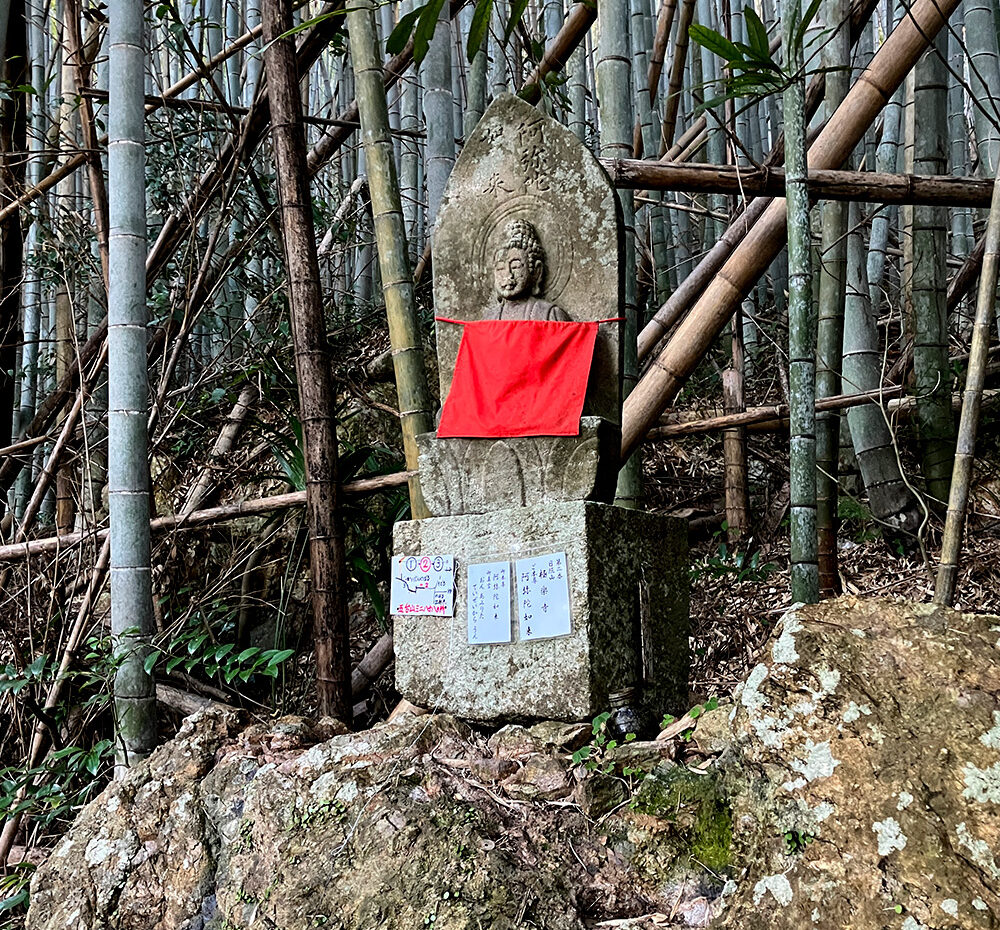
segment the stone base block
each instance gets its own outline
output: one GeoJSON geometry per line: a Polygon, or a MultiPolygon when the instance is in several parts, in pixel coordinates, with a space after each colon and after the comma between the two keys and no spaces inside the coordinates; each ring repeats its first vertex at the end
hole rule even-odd
{"type": "Polygon", "coordinates": [[[579,436],[566,437],[547,436],[493,439],[438,438],[433,432],[416,436],[419,451],[421,487],[425,502],[433,516],[491,512],[510,508],[531,507],[548,502],[587,500],[609,503],[614,499],[621,443],[620,425],[595,417],[583,417],[579,436]]]}
{"type": "Polygon", "coordinates": [[[394,616],[397,688],[406,699],[424,707],[489,722],[530,718],[586,720],[608,708],[608,693],[630,686],[639,687],[644,713],[658,722],[662,714],[683,712],[687,705],[688,639],[688,570],[686,524],[680,520],[587,501],[574,501],[497,511],[489,514],[437,517],[397,524],[394,533],[395,555],[452,554],[455,558],[456,616],[394,616]],[[467,565],[566,553],[571,615],[571,634],[555,638],[519,641],[516,593],[512,584],[511,643],[472,646],[467,635],[467,565]]]}

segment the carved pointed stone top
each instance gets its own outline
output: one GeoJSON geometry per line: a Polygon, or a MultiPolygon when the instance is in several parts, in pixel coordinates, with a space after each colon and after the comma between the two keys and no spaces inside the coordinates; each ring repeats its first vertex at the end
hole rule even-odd
{"type": "MultiPolygon", "coordinates": [[[[462,151],[446,188],[433,234],[435,315],[459,320],[506,319],[600,320],[622,316],[621,217],[612,183],[600,164],[569,130],[515,96],[503,95],[489,107],[462,151]]],[[[584,413],[621,423],[621,324],[601,325],[584,413]]],[[[459,325],[438,324],[437,343],[442,401],[450,389],[461,333],[459,325]]]]}

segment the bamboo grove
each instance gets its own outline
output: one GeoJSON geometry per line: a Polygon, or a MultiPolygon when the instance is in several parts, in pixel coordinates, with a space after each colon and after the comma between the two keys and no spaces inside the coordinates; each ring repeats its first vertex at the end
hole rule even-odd
{"type": "Polygon", "coordinates": [[[437,407],[430,283],[435,212],[458,152],[492,99],[513,91],[564,123],[602,159],[619,192],[626,233],[626,392],[618,503],[632,507],[662,506],[642,467],[688,436],[721,435],[728,543],[753,548],[761,518],[747,433],[765,428],[787,477],[792,599],[812,600],[838,593],[838,514],[847,493],[837,471],[848,457],[861,475],[857,491],[888,544],[940,565],[935,600],[954,601],[981,409],[986,405],[1000,225],[993,184],[1000,158],[1000,55],[992,0],[758,0],[743,8],[726,0],[306,0],[135,1],[9,0],[0,6],[3,82],[0,111],[0,609],[5,671],[1,858],[42,839],[88,795],[95,775],[139,760],[157,743],[157,704],[179,713],[200,702],[289,706],[296,667],[315,668],[307,706],[347,719],[369,713],[364,692],[392,656],[387,626],[371,648],[350,632],[358,610],[383,621],[388,537],[394,518],[425,515],[414,437],[432,428],[437,407]]]}

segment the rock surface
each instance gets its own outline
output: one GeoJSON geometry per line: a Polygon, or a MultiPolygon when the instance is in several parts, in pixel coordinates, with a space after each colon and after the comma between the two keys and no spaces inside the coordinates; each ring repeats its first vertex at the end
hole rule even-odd
{"type": "Polygon", "coordinates": [[[212,714],[188,719],[180,735],[87,807],[34,879],[28,930],[303,930],[307,928],[544,928],[702,926],[838,930],[959,930],[1000,927],[1000,618],[890,602],[841,599],[786,614],[764,656],[728,706],[704,712],[674,742],[630,743],[609,752],[585,726],[552,722],[483,734],[449,716],[407,717],[360,734],[343,734],[336,722],[289,719],[240,731],[234,719],[212,714]],[[591,772],[569,756],[589,746],[591,772]],[[669,762],[677,751],[688,755],[689,766],[669,762]]]}
{"type": "Polygon", "coordinates": [[[742,930],[816,927],[858,930],[952,930],[1000,926],[1000,618],[960,613],[937,607],[843,598],[786,614],[769,648],[736,695],[734,770],[745,783],[733,794],[736,854],[748,865],[728,917],[728,925],[742,930]]]}
{"type": "Polygon", "coordinates": [[[664,744],[646,746],[650,786],[634,805],[604,816],[608,806],[627,798],[626,781],[575,768],[568,753],[591,737],[590,727],[544,724],[534,728],[506,727],[488,740],[448,715],[409,717],[357,734],[330,736],[330,728],[287,717],[269,730],[256,726],[238,733],[234,719],[208,712],[187,720],[180,734],[88,806],[33,880],[28,930],[303,930],[316,927],[399,930],[432,926],[439,929],[531,927],[577,930],[590,918],[624,917],[671,909],[704,918],[718,892],[718,883],[689,857],[714,854],[698,835],[696,819],[705,793],[685,793],[682,773],[667,761],[664,744]]]}

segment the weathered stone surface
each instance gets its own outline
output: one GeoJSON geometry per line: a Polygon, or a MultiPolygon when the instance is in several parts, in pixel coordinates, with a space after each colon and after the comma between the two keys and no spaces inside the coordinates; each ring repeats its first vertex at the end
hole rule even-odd
{"type": "Polygon", "coordinates": [[[188,720],[179,735],[89,805],[34,878],[27,930],[376,930],[464,930],[536,927],[551,930],[582,930],[596,920],[634,917],[654,911],[699,914],[719,891],[720,883],[692,860],[707,855],[697,822],[702,802],[685,790],[671,768],[656,768],[640,809],[622,808],[594,825],[593,812],[566,801],[586,801],[581,786],[614,778],[585,773],[558,748],[537,749],[544,736],[502,761],[470,727],[448,716],[407,717],[362,733],[340,735],[308,746],[320,731],[297,719],[239,732],[232,719],[209,713],[188,720]],[[486,788],[477,775],[492,762],[514,766],[521,775],[486,788]]]}
{"type": "Polygon", "coordinates": [[[733,769],[743,782],[734,797],[737,850],[749,867],[728,914],[728,926],[742,930],[815,927],[821,930],[957,930],[1000,927],[1000,618],[962,613],[932,606],[842,598],[786,614],[767,652],[738,693],[733,719],[736,742],[733,769]]]}
{"type": "Polygon", "coordinates": [[[439,708],[479,721],[530,718],[587,720],[608,707],[608,693],[641,681],[650,719],[685,710],[688,657],[688,596],[686,528],[683,521],[591,502],[566,502],[495,512],[486,517],[471,515],[432,518],[395,525],[394,554],[452,554],[456,560],[456,616],[394,616],[397,687],[406,698],[422,707],[439,708]],[[514,603],[511,608],[513,643],[470,646],[467,631],[467,569],[469,562],[485,562],[565,551],[567,558],[572,626],[570,636],[519,642],[514,603]]]}
{"type": "MultiPolygon", "coordinates": [[[[587,733],[555,723],[505,727],[489,737],[446,715],[407,717],[362,733],[328,736],[337,726],[291,718],[238,731],[233,718],[207,713],[187,721],[180,735],[89,804],[34,878],[27,930],[300,930],[320,926],[348,930],[410,930],[430,925],[447,930],[526,927],[578,930],[602,920],[651,916],[613,926],[640,928],[669,925],[836,930],[960,930],[1000,926],[1000,788],[1000,619],[923,606],[843,598],[787,614],[732,707],[734,741],[718,762],[691,770],[664,760],[663,744],[630,743],[610,751],[593,745],[595,772],[571,764],[570,755],[587,733]]],[[[726,740],[722,706],[695,719],[693,743],[726,740]]]]}
{"type": "Polygon", "coordinates": [[[621,433],[619,426],[598,418],[583,417],[580,435],[575,437],[523,437],[500,439],[437,438],[434,433],[417,436],[420,459],[420,478],[424,499],[433,516],[476,513],[569,500],[588,500],[611,503],[614,498],[618,470],[621,433]]]}
{"type": "MultiPolygon", "coordinates": [[[[521,220],[530,222],[544,252],[545,274],[541,292],[530,300],[555,305],[571,320],[588,321],[621,317],[621,221],[615,191],[604,169],[568,129],[515,96],[501,96],[489,107],[462,150],[446,188],[434,232],[434,306],[438,317],[465,321],[497,316],[498,297],[494,275],[496,249],[504,243],[510,223],[521,220]]],[[[621,407],[620,323],[601,325],[583,413],[620,423],[621,407]]],[[[437,343],[442,400],[450,389],[462,326],[439,324],[437,343]]]]}

